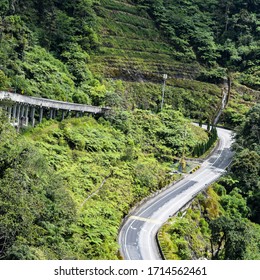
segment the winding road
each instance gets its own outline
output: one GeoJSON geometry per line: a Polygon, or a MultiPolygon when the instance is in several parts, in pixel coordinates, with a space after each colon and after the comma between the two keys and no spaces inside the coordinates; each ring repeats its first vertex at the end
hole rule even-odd
{"type": "Polygon", "coordinates": [[[232,138],[232,132],[218,127],[219,144],[217,148],[210,157],[201,164],[201,168],[194,173],[185,176],[182,180],[177,183],[172,185],[158,195],[150,199],[140,206],[135,209],[126,219],[119,233],[118,241],[120,246],[120,250],[122,255],[125,260],[157,260],[161,259],[156,240],[156,235],[159,229],[169,218],[171,216],[175,214],[184,206],[196,196],[196,194],[204,189],[210,184],[215,181],[226,172],[225,170],[231,162],[233,154],[231,150],[232,138]]]}

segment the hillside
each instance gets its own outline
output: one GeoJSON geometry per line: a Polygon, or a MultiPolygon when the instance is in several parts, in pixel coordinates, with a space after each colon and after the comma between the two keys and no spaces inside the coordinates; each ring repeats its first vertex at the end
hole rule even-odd
{"type": "Polygon", "coordinates": [[[197,77],[201,68],[197,63],[197,70],[194,64],[187,64],[179,62],[174,59],[174,49],[166,40],[158,29],[154,21],[143,7],[135,4],[131,1],[100,1],[100,5],[96,7],[98,18],[98,28],[101,40],[100,55],[94,57],[93,71],[99,66],[104,68],[100,69],[103,77],[109,77],[132,81],[148,81],[161,82],[163,73],[168,73],[170,78],[185,78],[192,79],[197,77]]]}
{"type": "Polygon", "coordinates": [[[258,108],[249,110],[259,101],[259,1],[211,0],[162,1],[152,0],[50,0],[46,1],[32,0],[19,1],[9,0],[0,0],[0,89],[27,95],[80,103],[111,107],[110,113],[102,116],[67,119],[60,123],[53,120],[45,120],[35,128],[28,127],[18,132],[9,124],[4,110],[0,109],[0,259],[118,259],[117,233],[123,218],[134,204],[180,177],[177,171],[180,159],[184,155],[191,160],[191,165],[197,165],[196,158],[210,146],[215,138],[215,130],[207,131],[191,125],[191,120],[210,124],[221,108],[220,123],[234,129],[237,125],[244,128],[237,140],[237,155],[233,177],[224,180],[224,187],[240,187],[246,200],[245,204],[253,214],[242,217],[258,224],[259,176],[257,161],[259,154],[258,108]],[[162,109],[163,74],[167,74],[164,104],[162,109]],[[221,109],[222,99],[226,93],[228,103],[221,109]],[[247,152],[246,148],[250,150],[250,161],[246,160],[247,152]],[[240,168],[246,171],[244,178],[239,172],[240,168]],[[246,184],[249,177],[250,185],[246,184]]]}
{"type": "Polygon", "coordinates": [[[184,126],[187,132],[186,147],[186,153],[190,154],[196,144],[207,142],[208,134],[200,128],[194,126],[179,113],[169,110],[157,115],[147,111],[137,110],[132,113],[110,116],[110,120],[100,119],[96,120],[92,117],[68,119],[60,123],[55,121],[46,121],[34,128],[28,129],[22,134],[17,134],[13,128],[7,122],[6,116],[0,110],[0,214],[0,250],[0,259],[116,259],[121,258],[118,254],[117,233],[123,218],[128,212],[130,208],[142,199],[180,177],[175,171],[176,167],[172,163],[182,154],[184,126]]]}
{"type": "Polygon", "coordinates": [[[195,61],[189,63],[176,60],[175,50],[160,31],[155,22],[148,13],[145,8],[131,1],[100,1],[100,5],[95,8],[98,16],[97,22],[98,30],[98,34],[100,34],[100,52],[91,56],[90,68],[94,75],[104,79],[114,79],[122,81],[121,87],[115,91],[126,100],[123,105],[127,108],[136,108],[151,109],[158,112],[161,101],[161,95],[163,79],[163,74],[168,74],[166,93],[166,104],[171,104],[173,107],[194,118],[212,119],[221,99],[221,89],[217,86],[198,81],[196,81],[204,67],[195,61]],[[201,113],[199,107],[204,103],[206,114],[201,113]],[[142,91],[142,95],[137,93],[142,91]]]}
{"type": "Polygon", "coordinates": [[[182,5],[174,0],[169,2],[143,1],[87,1],[79,0],[75,3],[69,0],[41,2],[29,0],[21,2],[1,1],[1,37],[0,46],[1,54],[0,87],[33,95],[98,105],[107,105],[127,109],[140,108],[159,111],[162,97],[163,74],[167,74],[165,97],[165,103],[189,117],[206,121],[212,121],[221,103],[224,76],[229,76],[232,82],[229,106],[220,119],[230,126],[237,125],[245,113],[259,97],[258,64],[259,59],[258,46],[259,39],[257,3],[245,5],[241,3],[235,7],[232,0],[228,5],[229,32],[223,33],[225,22],[216,13],[223,14],[224,6],[213,0],[207,2],[199,1],[188,1],[182,5]],[[241,26],[243,13],[250,15],[250,20],[246,23],[246,31],[241,26]],[[243,40],[233,35],[239,33],[243,34],[243,40]]]}
{"type": "MultiPolygon", "coordinates": [[[[98,18],[98,34],[100,34],[100,52],[94,55],[90,68],[92,72],[101,77],[123,80],[123,86],[119,87],[120,92],[128,101],[128,106],[158,110],[161,98],[161,89],[163,81],[163,74],[168,74],[167,85],[166,103],[181,111],[192,118],[212,120],[221,101],[222,84],[224,76],[229,75],[232,80],[232,85],[229,105],[223,116],[222,120],[232,125],[236,125],[244,112],[259,98],[257,71],[257,43],[259,38],[254,21],[248,23],[248,32],[253,39],[247,43],[238,43],[237,38],[230,33],[226,36],[221,34],[224,28],[221,24],[221,19],[216,17],[216,9],[222,14],[223,7],[214,0],[204,4],[199,1],[188,1],[182,5],[178,3],[172,6],[175,1],[170,2],[142,1],[101,1],[96,7],[98,18]],[[224,61],[222,57],[225,47],[224,40],[232,42],[233,51],[237,53],[237,62],[245,57],[243,52],[247,52],[249,66],[240,67],[230,52],[230,62],[224,61]],[[244,82],[249,72],[256,83],[244,82]],[[241,82],[250,87],[239,85],[241,82]],[[240,70],[246,71],[241,76],[240,70]],[[142,97],[135,92],[142,92],[142,97]],[[169,19],[170,11],[173,17],[169,19]],[[206,8],[211,12],[205,13],[206,8]],[[180,33],[183,27],[184,33],[180,33]],[[217,27],[219,31],[213,30],[217,27]],[[250,89],[251,84],[254,89],[250,89]]],[[[235,9],[231,3],[232,10],[230,17],[238,17],[243,12],[244,6],[235,9]]],[[[248,12],[253,12],[254,8],[248,5],[248,12]]]]}

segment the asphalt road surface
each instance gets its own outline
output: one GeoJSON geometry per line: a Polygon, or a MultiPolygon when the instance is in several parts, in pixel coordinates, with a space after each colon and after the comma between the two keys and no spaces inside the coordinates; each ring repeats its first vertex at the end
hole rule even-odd
{"type": "Polygon", "coordinates": [[[210,184],[218,179],[221,175],[225,174],[225,170],[231,162],[232,156],[233,154],[230,148],[232,143],[232,132],[218,127],[219,144],[218,148],[213,153],[210,157],[201,164],[201,168],[194,173],[188,175],[182,180],[168,188],[154,197],[150,199],[140,206],[128,216],[120,231],[118,239],[122,256],[126,260],[155,260],[162,259],[156,242],[156,235],[159,229],[170,217],[176,213],[191,200],[199,192],[206,188],[210,184]]]}

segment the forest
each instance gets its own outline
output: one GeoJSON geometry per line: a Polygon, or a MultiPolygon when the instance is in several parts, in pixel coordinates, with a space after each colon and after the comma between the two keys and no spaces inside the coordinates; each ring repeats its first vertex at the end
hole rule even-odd
{"type": "Polygon", "coordinates": [[[179,179],[181,175],[174,172],[184,151],[188,160],[196,159],[215,144],[215,131],[207,131],[190,124],[194,121],[211,125],[221,103],[223,83],[227,76],[231,81],[228,103],[221,116],[219,124],[235,131],[234,160],[227,175],[198,197],[185,216],[176,217],[177,223],[166,225],[162,232],[162,244],[169,259],[260,259],[259,201],[260,195],[259,165],[260,149],[259,65],[260,47],[260,0],[157,0],[125,0],[119,1],[97,0],[24,0],[0,0],[0,89],[17,93],[66,101],[111,107],[110,113],[99,117],[88,116],[68,119],[61,122],[46,120],[34,128],[30,127],[23,128],[19,133],[9,124],[4,110],[0,110],[0,259],[121,259],[116,237],[122,220],[136,203],[172,182],[179,179]],[[164,107],[161,111],[162,91],[162,75],[167,73],[164,107]],[[181,233],[181,227],[192,233],[186,239],[181,233]],[[191,232],[191,225],[198,230],[191,232]]]}

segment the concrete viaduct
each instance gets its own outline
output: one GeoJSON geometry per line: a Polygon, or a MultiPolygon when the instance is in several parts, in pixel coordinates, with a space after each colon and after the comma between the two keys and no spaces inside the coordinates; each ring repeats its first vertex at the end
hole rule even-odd
{"type": "Polygon", "coordinates": [[[53,119],[57,118],[62,120],[71,114],[77,117],[82,116],[86,113],[97,114],[103,114],[110,109],[106,107],[100,107],[82,104],[67,102],[36,97],[27,96],[15,93],[4,91],[0,91],[0,106],[6,109],[8,113],[8,117],[11,124],[18,127],[26,126],[30,125],[35,126],[36,122],[41,123],[43,118],[53,119]]]}

